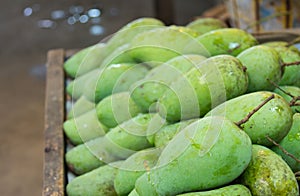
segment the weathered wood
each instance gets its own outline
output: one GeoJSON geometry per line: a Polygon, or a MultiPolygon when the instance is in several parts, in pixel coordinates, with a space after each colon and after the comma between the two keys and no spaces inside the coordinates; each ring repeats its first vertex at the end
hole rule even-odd
{"type": "Polygon", "coordinates": [[[49,50],[47,58],[47,70],[46,89],[45,112],[45,138],[44,161],[44,175],[43,196],[59,196],[65,194],[65,170],[64,157],[65,149],[63,129],[64,113],[64,73],[63,69],[64,55],[64,49],[57,49],[55,50],[49,50]]]}

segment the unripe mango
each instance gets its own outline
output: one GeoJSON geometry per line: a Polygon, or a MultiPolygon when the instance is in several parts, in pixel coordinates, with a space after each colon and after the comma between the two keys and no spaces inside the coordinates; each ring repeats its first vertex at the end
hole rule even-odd
{"type": "Polygon", "coordinates": [[[70,107],[70,109],[67,115],[67,119],[71,119],[72,118],[77,117],[95,108],[95,103],[94,103],[90,101],[86,98],[83,96],[82,95],[79,99],[74,102],[71,103],[71,106],[67,105],[67,107],[70,107]]]}
{"type": "Polygon", "coordinates": [[[200,35],[217,29],[226,28],[227,26],[224,22],[218,19],[214,18],[200,18],[193,21],[186,25],[186,27],[190,28],[198,32],[200,35]]]}
{"type": "Polygon", "coordinates": [[[257,40],[250,34],[240,29],[232,28],[225,28],[223,29],[219,29],[211,31],[199,36],[197,39],[200,44],[202,44],[211,55],[212,56],[214,56],[222,54],[226,54],[234,56],[236,56],[240,53],[246,49],[258,44],[257,40]]]}
{"type": "Polygon", "coordinates": [[[194,192],[182,194],[177,195],[179,196],[252,196],[252,195],[249,189],[243,185],[237,184],[235,185],[229,185],[221,188],[208,191],[194,192]]]}
{"type": "MultiPolygon", "coordinates": [[[[196,66],[201,62],[206,59],[204,56],[198,55],[181,55],[172,59],[161,65],[152,69],[145,77],[145,79],[139,81],[130,87],[132,92],[131,95],[132,99],[144,110],[146,111],[150,110],[150,106],[153,106],[157,101],[164,93],[168,88],[168,87],[176,78],[181,77],[192,68],[196,66]]],[[[153,109],[155,112],[155,107],[153,109]]]]}
{"type": "Polygon", "coordinates": [[[169,88],[159,100],[158,105],[159,113],[162,117],[166,117],[167,120],[171,122],[199,117],[204,115],[212,108],[224,102],[228,99],[241,95],[247,90],[248,84],[248,77],[244,68],[238,59],[232,56],[226,55],[221,55],[212,57],[205,60],[196,67],[192,69],[183,76],[174,81],[169,88]]]}
{"type": "Polygon", "coordinates": [[[253,196],[265,196],[269,195],[271,196],[275,195],[286,196],[299,196],[299,190],[297,182],[293,172],[285,162],[275,153],[269,149],[263,146],[257,145],[253,145],[251,162],[243,174],[240,179],[241,183],[249,188],[253,196]]]}
{"type": "Polygon", "coordinates": [[[92,139],[105,135],[105,134],[108,130],[108,128],[98,121],[97,115],[95,109],[92,110],[84,114],[79,116],[72,119],[70,119],[64,122],[63,127],[65,133],[69,140],[75,145],[81,144],[92,139]]]}
{"type": "Polygon", "coordinates": [[[277,142],[281,141],[285,137],[289,131],[292,124],[292,117],[293,113],[287,102],[281,96],[271,92],[264,91],[260,91],[243,95],[227,101],[224,103],[211,110],[206,116],[214,115],[218,115],[225,116],[234,122],[238,122],[243,119],[258,106],[271,96],[274,95],[274,98],[267,103],[262,107],[252,116],[245,123],[240,126],[250,137],[253,143],[268,146],[274,145],[265,137],[268,136],[277,142]]]}
{"type": "MultiPolygon", "coordinates": [[[[300,96],[300,88],[295,86],[279,86],[279,88],[280,88],[285,91],[285,92],[284,92],[277,88],[274,91],[274,92],[282,96],[287,102],[291,102],[293,98],[294,97],[292,97],[285,93],[286,92],[291,94],[292,96],[296,97],[300,96]]],[[[300,112],[300,105],[299,106],[295,105],[293,106],[291,106],[291,107],[293,111],[293,113],[300,112]]],[[[298,103],[300,104],[300,101],[297,101],[294,103],[298,104],[298,103]]]]}
{"type": "MultiPolygon", "coordinates": [[[[293,116],[293,123],[291,128],[289,132],[286,136],[282,141],[280,141],[279,145],[289,153],[293,155],[296,159],[300,160],[300,113],[295,113],[293,116]]],[[[300,163],[283,152],[278,146],[275,146],[271,149],[283,158],[294,172],[300,171],[300,163]]]]}
{"type": "Polygon", "coordinates": [[[120,162],[115,162],[108,165],[103,166],[83,175],[77,177],[67,184],[66,191],[68,195],[69,196],[81,196],[85,195],[96,196],[117,196],[117,194],[114,188],[114,180],[118,170],[118,167],[121,165],[122,161],[118,161],[120,162]]]}
{"type": "Polygon", "coordinates": [[[269,81],[271,81],[275,83],[279,83],[282,77],[283,72],[282,74],[281,60],[279,55],[276,50],[270,47],[262,45],[257,45],[259,46],[254,46],[244,51],[236,57],[241,61],[243,65],[247,67],[247,72],[249,79],[249,83],[248,92],[252,92],[262,90],[274,90],[275,86],[269,81]]]}
{"type": "Polygon", "coordinates": [[[143,175],[136,181],[135,188],[137,192],[140,196],[149,195],[173,195],[185,192],[205,190],[215,188],[227,184],[239,176],[247,166],[251,158],[251,141],[247,134],[229,120],[222,117],[213,116],[211,117],[203,118],[195,122],[188,126],[173,138],[170,142],[164,149],[155,167],[151,170],[143,175]]]}
{"type": "Polygon", "coordinates": [[[119,168],[116,176],[114,181],[114,185],[115,189],[119,196],[120,195],[128,195],[134,188],[136,180],[143,174],[153,168],[156,164],[159,157],[161,153],[161,149],[157,148],[150,148],[145,150],[139,151],[131,156],[125,160],[119,168]]]}
{"type": "Polygon", "coordinates": [[[112,128],[125,121],[130,119],[139,114],[143,112],[140,108],[131,98],[129,94],[129,92],[123,92],[119,93],[113,94],[112,95],[105,98],[98,103],[96,107],[97,114],[98,120],[108,128],[112,128]]]}

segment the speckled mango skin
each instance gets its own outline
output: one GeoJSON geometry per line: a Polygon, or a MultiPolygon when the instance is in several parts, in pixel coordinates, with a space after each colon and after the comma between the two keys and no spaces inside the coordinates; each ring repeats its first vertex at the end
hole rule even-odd
{"type": "Polygon", "coordinates": [[[118,195],[128,195],[134,188],[136,180],[143,174],[147,171],[153,168],[156,164],[159,157],[161,153],[161,149],[157,148],[150,148],[138,152],[134,154],[128,158],[123,162],[119,168],[116,176],[114,180],[114,186],[116,191],[118,195]]]}
{"type": "Polygon", "coordinates": [[[67,115],[67,119],[71,119],[72,118],[77,117],[95,108],[95,103],[92,102],[87,99],[83,96],[82,96],[74,103],[72,103],[71,108],[67,115]]]}
{"type": "Polygon", "coordinates": [[[163,94],[168,88],[168,87],[176,78],[180,77],[194,67],[201,62],[207,58],[200,55],[182,55],[177,57],[176,57],[159,66],[154,68],[146,75],[144,79],[131,86],[131,96],[134,101],[145,111],[150,111],[149,107],[157,102],[157,101],[163,94]]]}
{"type": "Polygon", "coordinates": [[[140,108],[131,98],[129,92],[123,92],[119,93],[113,94],[105,98],[98,103],[96,107],[97,114],[98,120],[108,128],[112,128],[123,122],[132,118],[143,112],[140,108]]]}
{"type": "Polygon", "coordinates": [[[232,28],[222,28],[224,29],[219,29],[211,31],[199,36],[197,39],[199,43],[200,43],[208,50],[212,57],[213,56],[214,56],[222,54],[226,54],[234,56],[236,56],[240,53],[246,49],[258,44],[257,40],[250,34],[240,29],[232,28]]]}
{"type": "Polygon", "coordinates": [[[244,51],[236,57],[241,61],[243,65],[247,67],[247,72],[249,79],[249,84],[247,92],[251,92],[263,90],[269,90],[271,91],[275,89],[274,85],[267,80],[269,80],[277,84],[281,81],[282,75],[281,59],[278,52],[274,49],[270,47],[262,45],[257,45],[259,46],[254,46],[244,51]]]}
{"type": "Polygon", "coordinates": [[[98,44],[85,48],[79,51],[69,58],[64,64],[64,69],[68,76],[73,78],[78,77],[85,74],[94,69],[99,68],[102,62],[105,57],[104,52],[105,54],[106,44],[102,43],[98,43],[98,44]]]}
{"type": "Polygon", "coordinates": [[[249,112],[250,112],[265,100],[273,94],[275,95],[275,98],[271,100],[261,108],[245,123],[240,126],[249,136],[254,144],[259,144],[267,146],[271,146],[273,145],[266,137],[267,135],[275,141],[278,142],[282,140],[286,136],[290,129],[292,124],[292,119],[293,113],[287,102],[281,96],[271,92],[264,91],[260,91],[243,95],[227,101],[210,111],[206,116],[215,115],[220,115],[225,116],[234,122],[238,122],[247,116],[249,112]]]}
{"type": "Polygon", "coordinates": [[[244,68],[238,59],[229,55],[217,55],[219,56],[212,57],[205,60],[195,68],[193,68],[183,76],[174,81],[169,88],[159,100],[158,105],[158,109],[159,113],[162,117],[166,117],[167,120],[171,122],[176,122],[180,120],[184,120],[203,116],[214,107],[224,102],[228,99],[241,95],[247,90],[248,84],[248,77],[244,68]]]}
{"type": "MultiPolygon", "coordinates": [[[[272,47],[278,52],[281,58],[283,63],[289,63],[293,62],[300,61],[300,54],[299,50],[296,47],[292,46],[288,46],[288,42],[284,42],[277,41],[273,42],[270,42],[263,44],[272,47]]],[[[300,65],[298,64],[299,65],[289,66],[284,68],[284,72],[281,80],[278,85],[287,85],[296,86],[300,87],[300,65]]]]}
{"type": "Polygon", "coordinates": [[[190,28],[198,32],[200,35],[217,29],[226,28],[227,26],[224,22],[218,19],[214,18],[200,18],[193,21],[186,25],[186,27],[190,28]]]}
{"type": "Polygon", "coordinates": [[[147,130],[150,125],[152,118],[155,114],[140,114],[135,117],[129,120],[122,123],[116,127],[111,129],[105,136],[96,138],[85,143],[77,146],[66,153],[66,162],[70,169],[76,173],[85,173],[94,169],[104,164],[120,160],[126,159],[137,151],[152,147],[152,146],[147,139],[147,130]]]}
{"type": "MultiPolygon", "coordinates": [[[[294,97],[300,96],[300,88],[296,86],[279,86],[280,88],[294,96],[296,96],[294,97]]],[[[283,92],[277,88],[273,91],[276,93],[280,95],[288,102],[290,102],[292,99],[292,97],[283,92]]],[[[292,106],[293,113],[300,112],[300,106],[292,106]]],[[[298,103],[300,103],[300,101],[295,102],[298,103]]]]}
{"type": "Polygon", "coordinates": [[[117,173],[119,165],[121,165],[122,161],[118,161],[120,162],[115,162],[109,165],[107,165],[103,166],[83,175],[77,177],[67,184],[66,191],[68,196],[81,196],[85,195],[96,196],[117,196],[117,194],[114,188],[114,179],[117,173]]]}
{"type": "Polygon", "coordinates": [[[243,185],[237,184],[235,185],[229,185],[221,188],[208,191],[194,192],[182,194],[177,195],[179,196],[252,196],[252,195],[249,189],[243,185]]]}
{"type": "Polygon", "coordinates": [[[66,135],[71,142],[72,144],[76,145],[81,144],[92,139],[105,135],[109,130],[106,126],[99,122],[97,116],[96,111],[94,108],[93,110],[74,118],[68,120],[63,123],[63,128],[66,135]]]}
{"type": "Polygon", "coordinates": [[[240,129],[232,122],[222,117],[214,116],[201,119],[191,124],[174,137],[164,149],[159,159],[155,168],[144,174],[136,181],[135,188],[137,192],[140,196],[157,195],[173,195],[193,191],[198,191],[215,188],[227,184],[239,176],[247,166],[250,161],[252,148],[251,141],[247,134],[240,129]]]}
{"type": "MultiPolygon", "coordinates": [[[[300,113],[295,113],[293,117],[293,124],[288,134],[287,135],[279,144],[281,146],[288,152],[293,155],[298,159],[300,160],[300,113]]],[[[294,172],[300,171],[300,163],[283,153],[277,146],[275,146],[271,149],[283,158],[294,172]]]]}
{"type": "Polygon", "coordinates": [[[83,94],[86,98],[93,102],[97,103],[104,98],[114,93],[128,91],[129,87],[134,83],[139,80],[143,79],[148,72],[148,68],[141,64],[136,64],[122,63],[120,64],[113,64],[108,67],[102,69],[101,73],[99,75],[95,75],[95,77],[89,79],[85,85],[85,90],[84,88],[83,94]]]}
{"type": "Polygon", "coordinates": [[[195,39],[198,35],[198,33],[189,28],[185,27],[175,26],[171,26],[167,27],[164,27],[144,32],[139,34],[131,40],[130,44],[130,48],[128,51],[129,55],[137,62],[165,62],[177,56],[185,54],[199,54],[204,56],[209,57],[210,55],[204,47],[195,39]]]}
{"type": "Polygon", "coordinates": [[[243,174],[240,178],[241,183],[249,188],[253,196],[272,196],[276,195],[285,196],[299,196],[299,190],[297,182],[294,174],[287,164],[283,161],[281,157],[269,149],[263,146],[257,145],[253,145],[252,156],[251,162],[243,174]]]}

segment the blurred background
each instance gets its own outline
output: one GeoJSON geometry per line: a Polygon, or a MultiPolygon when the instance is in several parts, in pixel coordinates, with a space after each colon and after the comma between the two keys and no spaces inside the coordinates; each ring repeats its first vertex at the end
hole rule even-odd
{"type": "Polygon", "coordinates": [[[75,0],[2,0],[0,16],[0,48],[1,71],[0,84],[1,93],[0,100],[0,113],[1,119],[0,128],[1,132],[0,141],[0,155],[1,159],[0,166],[0,195],[6,196],[25,195],[41,195],[42,188],[44,137],[44,113],[46,61],[47,50],[57,48],[69,49],[74,48],[83,48],[98,42],[132,20],[141,17],[158,17],[168,24],[184,25],[191,21],[196,16],[202,15],[204,11],[217,5],[221,1],[215,0],[208,1],[202,0],[103,0],[87,0],[83,1],[75,0]]]}

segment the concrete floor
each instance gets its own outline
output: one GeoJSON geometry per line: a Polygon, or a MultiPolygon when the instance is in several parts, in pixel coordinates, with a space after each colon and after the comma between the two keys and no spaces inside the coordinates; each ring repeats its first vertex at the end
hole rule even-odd
{"type": "MultiPolygon", "coordinates": [[[[44,127],[44,112],[45,70],[46,55],[47,51],[52,48],[82,48],[98,42],[106,36],[114,32],[129,21],[142,16],[155,16],[155,12],[153,2],[148,0],[132,0],[124,1],[118,0],[88,1],[47,1],[43,0],[30,1],[4,0],[1,7],[0,18],[0,61],[1,65],[0,80],[0,114],[1,118],[0,123],[0,155],[1,159],[0,168],[0,196],[29,195],[31,196],[40,195],[42,190],[44,127]],[[103,26],[105,30],[103,35],[95,36],[89,34],[89,29],[92,23],[82,24],[68,25],[65,19],[56,20],[56,27],[53,29],[42,29],[37,26],[38,20],[50,18],[52,10],[62,10],[67,12],[71,5],[78,5],[79,3],[85,10],[96,6],[103,9],[103,15],[99,24],[103,26]],[[32,7],[36,10],[29,16],[24,16],[23,13],[25,7],[32,7]]],[[[183,9],[181,4],[175,8],[178,24],[185,23],[196,15],[200,15],[203,10],[213,4],[206,1],[201,1],[203,4],[196,0],[188,0],[183,9]]]]}

